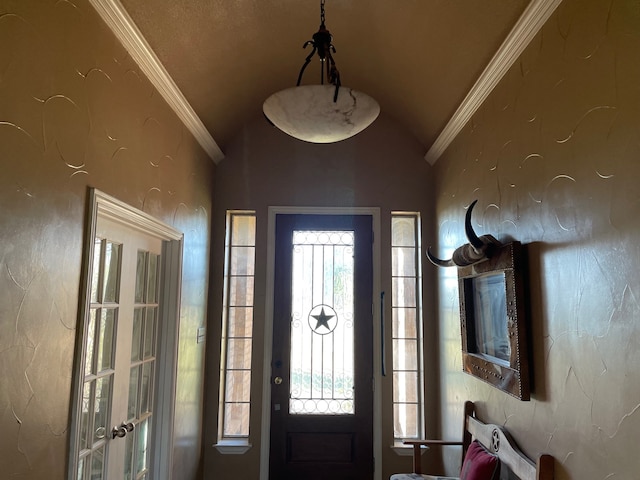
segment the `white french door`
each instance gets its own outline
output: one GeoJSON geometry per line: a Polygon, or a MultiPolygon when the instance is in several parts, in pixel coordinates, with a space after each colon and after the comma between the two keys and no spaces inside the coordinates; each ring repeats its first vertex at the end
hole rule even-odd
{"type": "Polygon", "coordinates": [[[108,479],[145,480],[168,476],[162,472],[161,461],[153,458],[153,448],[166,451],[167,443],[159,440],[172,432],[157,432],[171,415],[167,410],[170,403],[161,399],[171,393],[171,380],[157,374],[171,364],[162,358],[163,351],[159,346],[159,331],[172,331],[167,321],[167,310],[161,294],[168,294],[162,286],[167,284],[164,257],[170,255],[166,247],[168,239],[148,227],[154,222],[139,211],[129,220],[124,209],[117,204],[109,213],[101,215],[101,207],[97,205],[87,262],[87,297],[83,314],[81,349],[76,366],[76,399],[72,427],[73,436],[69,478],[76,480],[95,480],[108,479]],[[157,382],[166,384],[164,395],[156,386],[157,382]],[[157,406],[162,410],[159,422],[157,406]],[[135,222],[137,215],[144,225],[135,222]]]}

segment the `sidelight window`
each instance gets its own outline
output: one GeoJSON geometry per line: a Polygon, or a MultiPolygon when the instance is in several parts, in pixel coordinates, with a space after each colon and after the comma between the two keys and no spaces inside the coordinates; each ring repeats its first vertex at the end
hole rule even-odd
{"type": "Polygon", "coordinates": [[[418,213],[404,212],[393,212],[391,221],[392,285],[392,338],[393,360],[393,405],[394,441],[400,444],[402,440],[422,438],[424,431],[424,398],[422,307],[421,287],[422,289],[420,226],[420,217],[418,213]]]}
{"type": "Polygon", "coordinates": [[[241,211],[228,211],[227,216],[225,251],[225,276],[223,310],[223,324],[221,354],[220,401],[218,442],[247,441],[249,436],[252,336],[254,309],[255,243],[256,221],[255,212],[241,211]]]}

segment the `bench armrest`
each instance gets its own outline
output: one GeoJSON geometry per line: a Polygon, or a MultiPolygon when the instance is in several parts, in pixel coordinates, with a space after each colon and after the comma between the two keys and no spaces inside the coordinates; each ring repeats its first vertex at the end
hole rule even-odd
{"type": "Polygon", "coordinates": [[[462,446],[464,442],[460,441],[436,440],[425,439],[423,440],[407,440],[403,442],[406,445],[413,445],[413,473],[421,474],[421,463],[420,448],[423,446],[429,446],[438,445],[443,446],[454,445],[458,445],[462,446]]]}

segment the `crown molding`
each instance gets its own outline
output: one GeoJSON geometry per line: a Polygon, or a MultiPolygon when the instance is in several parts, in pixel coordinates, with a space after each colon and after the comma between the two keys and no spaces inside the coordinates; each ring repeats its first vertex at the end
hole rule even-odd
{"type": "Polygon", "coordinates": [[[224,158],[224,154],[157,57],[131,18],[118,0],[89,0],[91,4],[113,32],[137,64],[209,156],[217,164],[224,158]]]}
{"type": "Polygon", "coordinates": [[[558,6],[562,0],[532,0],[523,13],[503,43],[469,92],[435,141],[426,154],[424,159],[433,166],[440,157],[514,63],[558,6]]]}

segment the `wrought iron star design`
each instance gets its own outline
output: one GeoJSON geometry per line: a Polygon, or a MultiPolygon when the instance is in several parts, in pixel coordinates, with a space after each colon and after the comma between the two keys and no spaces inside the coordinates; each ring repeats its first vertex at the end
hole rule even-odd
{"type": "Polygon", "coordinates": [[[323,306],[319,315],[313,315],[311,316],[317,320],[317,324],[316,325],[315,330],[318,330],[320,326],[324,326],[327,330],[331,330],[331,329],[328,324],[329,320],[335,316],[333,315],[327,315],[324,310],[323,306]]]}

